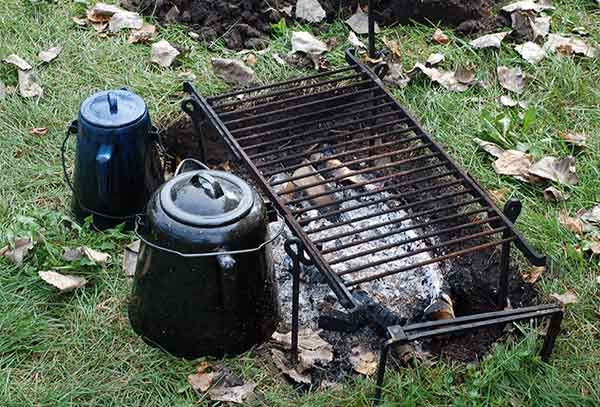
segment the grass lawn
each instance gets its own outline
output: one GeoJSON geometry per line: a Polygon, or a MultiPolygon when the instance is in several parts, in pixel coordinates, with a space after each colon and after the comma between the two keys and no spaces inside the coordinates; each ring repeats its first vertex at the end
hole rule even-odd
{"type": "MultiPolygon", "coordinates": [[[[44,237],[19,268],[0,258],[0,406],[181,406],[204,405],[187,383],[187,375],[195,372],[194,363],[175,359],[145,345],[129,328],[126,307],[129,285],[121,270],[121,249],[134,238],[118,231],[97,234],[66,222],[70,196],[62,177],[58,150],[67,125],[76,115],[81,101],[95,91],[126,86],[146,99],[153,118],[164,126],[180,116],[181,72],[191,70],[197,77],[195,84],[203,94],[214,94],[228,88],[211,73],[210,57],[235,54],[224,49],[212,54],[188,36],[182,26],[172,25],[160,28],[160,37],[190,50],[178,68],[163,69],[149,63],[150,46],[127,44],[127,33],[101,39],[94,30],[75,26],[70,17],[83,14],[86,7],[81,1],[5,0],[0,3],[0,59],[14,52],[33,64],[39,51],[57,45],[64,47],[60,56],[47,66],[35,66],[45,93],[40,100],[10,96],[0,100],[0,247],[12,236],[38,232],[44,237]],[[56,270],[84,275],[90,282],[84,289],[62,296],[38,278],[38,270],[56,270]],[[63,248],[84,245],[113,254],[106,268],[62,260],[63,248]],[[29,134],[32,127],[48,127],[50,132],[42,137],[29,134]]],[[[494,81],[488,89],[476,86],[463,93],[451,93],[423,79],[413,80],[407,88],[393,92],[476,179],[489,189],[508,188],[505,198],[516,197],[524,202],[524,212],[519,221],[519,229],[536,246],[563,264],[561,273],[546,273],[538,284],[543,295],[575,289],[579,302],[568,307],[555,354],[548,366],[539,360],[540,332],[527,326],[520,327],[524,334],[498,346],[478,366],[437,362],[388,374],[385,393],[387,405],[518,406],[600,406],[599,261],[577,252],[577,237],[557,224],[557,212],[564,209],[571,213],[600,204],[600,60],[550,56],[534,68],[521,59],[507,41],[500,51],[472,51],[462,39],[453,37],[449,46],[431,45],[432,26],[406,26],[386,30],[383,35],[400,43],[405,67],[426,59],[431,52],[444,52],[448,69],[463,63],[476,65],[479,79],[492,78],[497,65],[520,66],[533,78],[524,95],[536,113],[535,121],[525,132],[520,124],[514,126],[513,142],[528,143],[530,152],[538,159],[545,155],[576,155],[581,182],[569,190],[570,198],[562,204],[550,204],[543,200],[542,189],[494,174],[489,158],[477,150],[472,139],[480,134],[482,117],[510,110],[497,104],[503,89],[494,81]],[[559,136],[564,131],[581,131],[590,135],[589,148],[579,151],[565,144],[559,136]]],[[[326,392],[314,391],[301,396],[280,380],[278,370],[250,354],[226,361],[235,371],[257,383],[264,400],[258,405],[281,406],[367,406],[375,388],[371,379],[350,378],[342,388],[326,392]]],[[[567,33],[582,25],[590,34],[589,42],[600,43],[600,10],[592,0],[557,0],[551,31],[567,33]]],[[[269,54],[259,57],[255,69],[262,83],[305,73],[278,65],[269,54]]],[[[342,64],[348,30],[338,21],[322,38],[337,37],[340,43],[327,57],[334,66],[342,64]]],[[[8,85],[16,85],[16,70],[0,63],[0,80],[8,85]]],[[[271,50],[284,54],[290,49],[289,36],[273,39],[271,50]]],[[[515,111],[512,122],[520,122],[515,111]]]]}

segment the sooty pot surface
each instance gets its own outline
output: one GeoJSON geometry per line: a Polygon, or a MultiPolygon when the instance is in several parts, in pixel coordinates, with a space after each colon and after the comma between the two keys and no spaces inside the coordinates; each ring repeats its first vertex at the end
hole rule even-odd
{"type": "Polygon", "coordinates": [[[193,171],[179,175],[162,186],[152,197],[148,205],[146,217],[140,231],[142,238],[129,309],[129,316],[133,329],[147,342],[177,356],[192,358],[208,355],[219,357],[228,354],[238,354],[269,338],[274,331],[279,318],[277,294],[270,248],[268,244],[257,250],[268,238],[266,207],[259,195],[242,180],[230,174],[216,171],[193,171]],[[218,253],[251,250],[247,253],[221,254],[218,253]]]}

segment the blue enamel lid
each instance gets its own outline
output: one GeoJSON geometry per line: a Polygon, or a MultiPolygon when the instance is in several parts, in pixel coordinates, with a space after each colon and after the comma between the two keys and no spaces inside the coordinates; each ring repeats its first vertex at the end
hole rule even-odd
{"type": "Polygon", "coordinates": [[[98,127],[113,128],[125,127],[141,119],[147,113],[147,108],[143,99],[139,96],[125,89],[98,92],[87,98],[82,104],[80,110],[80,117],[87,122],[98,127]]]}

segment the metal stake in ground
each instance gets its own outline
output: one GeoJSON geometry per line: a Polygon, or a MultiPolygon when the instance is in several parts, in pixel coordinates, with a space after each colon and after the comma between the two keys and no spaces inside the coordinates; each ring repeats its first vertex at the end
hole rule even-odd
{"type": "Polygon", "coordinates": [[[292,363],[296,364],[298,360],[298,344],[299,322],[299,302],[300,280],[300,262],[304,255],[304,247],[302,242],[296,238],[290,238],[285,243],[285,252],[292,258],[293,262],[292,272],[293,276],[292,297],[292,321],[291,344],[292,363]],[[295,245],[296,247],[295,252],[293,246],[295,245]]]}
{"type": "MultiPolygon", "coordinates": [[[[505,229],[503,236],[504,243],[502,244],[500,264],[500,275],[498,295],[497,303],[499,309],[504,309],[508,304],[508,289],[509,277],[510,255],[510,246],[512,241],[507,239],[513,236],[510,229],[505,229]]],[[[503,211],[504,215],[514,224],[520,214],[523,206],[519,200],[511,200],[506,203],[503,211]]]]}

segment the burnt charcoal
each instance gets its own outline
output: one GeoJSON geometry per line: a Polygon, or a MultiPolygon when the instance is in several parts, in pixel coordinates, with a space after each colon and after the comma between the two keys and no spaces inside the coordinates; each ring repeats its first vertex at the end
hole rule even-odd
{"type": "Polygon", "coordinates": [[[362,311],[369,323],[369,326],[380,336],[385,337],[387,333],[386,328],[390,326],[399,325],[404,325],[407,321],[404,319],[399,317],[393,313],[385,306],[374,301],[369,295],[369,294],[362,290],[357,290],[353,292],[353,296],[363,305],[362,311]]]}
{"type": "Polygon", "coordinates": [[[332,310],[319,316],[318,325],[320,329],[323,329],[336,332],[342,332],[351,333],[355,332],[362,327],[362,324],[353,316],[347,313],[334,310],[332,310]]]}

